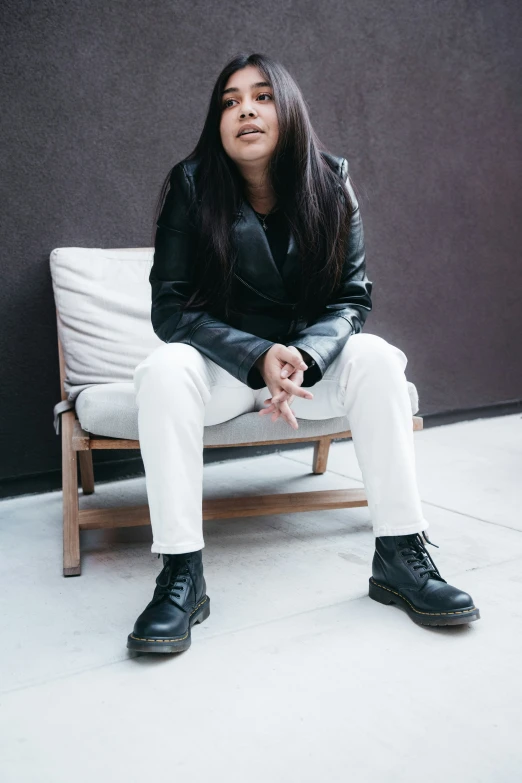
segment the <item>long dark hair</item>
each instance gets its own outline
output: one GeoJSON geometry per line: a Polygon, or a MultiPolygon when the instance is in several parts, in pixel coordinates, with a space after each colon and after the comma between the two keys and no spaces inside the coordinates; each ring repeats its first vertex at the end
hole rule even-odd
{"type": "MultiPolygon", "coordinates": [[[[198,204],[193,205],[198,228],[198,245],[195,257],[197,288],[182,309],[201,309],[228,313],[235,257],[231,230],[244,194],[244,181],[235,163],[226,153],[221,143],[220,126],[222,110],[222,93],[231,75],[249,65],[257,67],[273,90],[279,128],[278,142],[268,165],[268,173],[279,207],[284,211],[295,238],[302,265],[300,289],[292,299],[299,303],[303,315],[319,311],[340,283],[351,216],[355,209],[345,184],[332,163],[321,152],[330,154],[320,142],[311,124],[307,106],[299,87],[286,69],[278,62],[263,54],[238,54],[221,71],[213,89],[203,129],[196,147],[185,160],[199,158],[196,187],[198,204]]],[[[154,215],[153,244],[155,240],[156,226],[169,186],[172,168],[163,184],[154,215]]]]}

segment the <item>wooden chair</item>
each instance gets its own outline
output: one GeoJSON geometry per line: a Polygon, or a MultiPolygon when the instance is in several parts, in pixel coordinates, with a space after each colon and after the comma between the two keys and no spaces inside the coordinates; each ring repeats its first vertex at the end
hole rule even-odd
{"type": "MultiPolygon", "coordinates": [[[[69,402],[65,385],[66,365],[60,334],[61,330],[60,313],[56,307],[60,375],[61,401],[55,408],[55,421],[60,417],[62,450],[63,502],[63,576],[72,576],[81,574],[80,553],[80,530],[150,525],[148,505],[82,509],[79,494],[79,476],[83,495],[92,494],[95,490],[92,451],[99,449],[119,449],[140,450],[139,440],[96,434],[83,429],[77,414],[75,405],[69,402]]],[[[359,507],[368,505],[364,489],[356,489],[323,490],[203,500],[203,520],[359,507]]],[[[309,428],[305,437],[280,437],[269,440],[254,440],[234,443],[223,441],[205,445],[204,448],[270,445],[309,442],[314,444],[312,470],[313,474],[323,474],[326,470],[331,440],[352,438],[349,428],[324,433],[325,425],[341,421],[337,419],[312,422],[298,419],[300,426],[305,425],[309,428]],[[314,428],[320,432],[314,435],[314,428]]],[[[422,418],[412,414],[413,430],[420,430],[424,427],[422,418]]],[[[224,433],[229,422],[213,427],[205,427],[205,431],[220,428],[224,433]]],[[[260,419],[257,413],[242,414],[260,419]]],[[[409,384],[411,393],[415,396],[413,384],[409,384]]]]}

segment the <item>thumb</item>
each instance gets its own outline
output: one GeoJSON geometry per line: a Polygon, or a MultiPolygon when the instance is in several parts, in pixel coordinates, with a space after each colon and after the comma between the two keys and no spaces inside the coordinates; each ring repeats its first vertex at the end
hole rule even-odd
{"type": "Polygon", "coordinates": [[[277,355],[278,358],[298,370],[302,369],[303,370],[307,369],[307,365],[302,358],[297,349],[292,349],[286,346],[281,345],[277,355]]]}
{"type": "Polygon", "coordinates": [[[292,364],[288,363],[286,363],[281,370],[281,372],[280,377],[285,378],[291,376],[296,372],[300,371],[304,371],[304,367],[300,367],[297,371],[296,368],[292,364]]]}

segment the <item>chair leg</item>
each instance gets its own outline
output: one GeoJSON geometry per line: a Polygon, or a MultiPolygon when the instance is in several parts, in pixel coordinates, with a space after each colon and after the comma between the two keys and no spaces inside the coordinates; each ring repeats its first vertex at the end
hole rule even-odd
{"type": "Polygon", "coordinates": [[[81,575],[80,559],[79,502],[78,495],[78,480],[77,453],[72,446],[72,438],[75,415],[73,411],[67,411],[61,416],[62,438],[62,471],[63,493],[63,576],[81,575]]]}
{"type": "Polygon", "coordinates": [[[329,452],[331,441],[331,437],[324,437],[314,443],[313,466],[313,474],[322,474],[326,471],[329,452]]]}
{"type": "Polygon", "coordinates": [[[82,490],[84,495],[90,494],[94,493],[94,479],[93,464],[92,451],[82,451],[78,452],[79,457],[80,473],[82,490]]]}

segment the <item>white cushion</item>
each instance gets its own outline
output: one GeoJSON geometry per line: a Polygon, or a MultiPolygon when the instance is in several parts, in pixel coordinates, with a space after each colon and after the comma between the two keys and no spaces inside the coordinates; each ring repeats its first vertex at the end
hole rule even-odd
{"type": "Polygon", "coordinates": [[[49,257],[54,295],[58,316],[58,331],[62,344],[65,363],[65,389],[69,401],[74,401],[81,391],[91,385],[132,381],[135,367],[162,343],[153,330],[151,322],[151,291],[148,279],[153,259],[154,248],[103,249],[97,248],[62,247],[54,249],[49,257]]]}
{"type": "MultiPolygon", "coordinates": [[[[138,411],[133,383],[116,383],[90,387],[81,392],[77,398],[75,406],[76,412],[83,429],[92,434],[116,438],[139,440],[138,423],[138,411]]],[[[331,434],[351,429],[346,416],[320,420],[310,420],[298,418],[299,429],[296,433],[282,418],[272,422],[269,416],[261,416],[256,412],[242,414],[222,424],[204,426],[204,445],[235,444],[270,440],[331,434]]],[[[413,383],[408,382],[408,388],[413,415],[418,412],[418,397],[416,388],[413,383]]]]}

